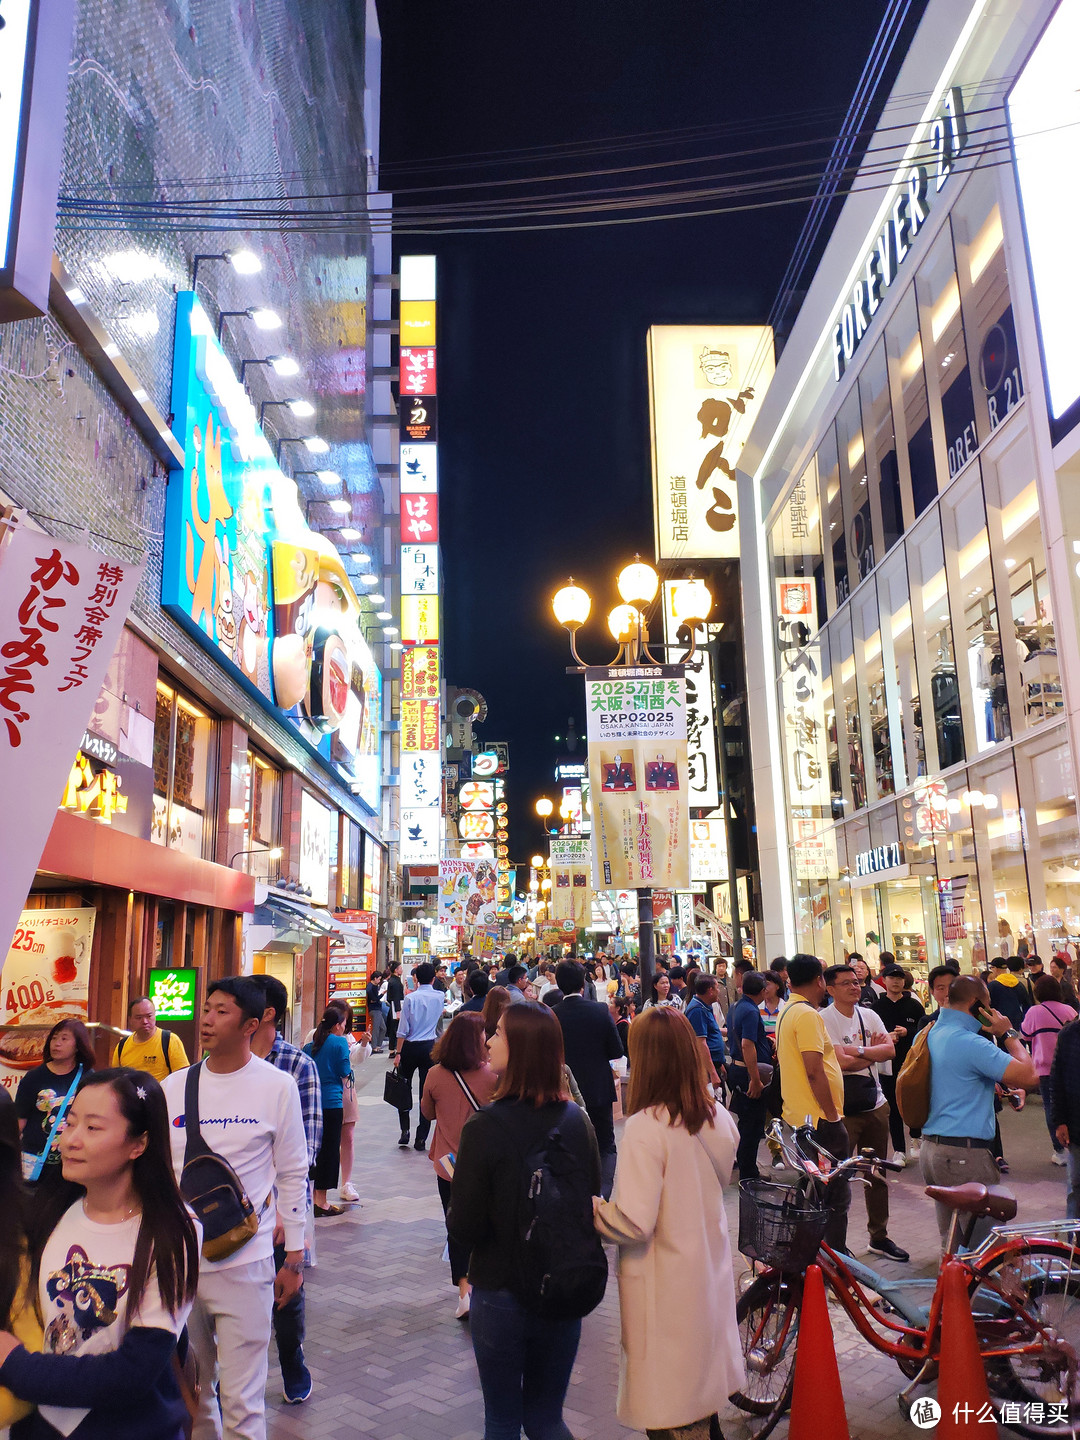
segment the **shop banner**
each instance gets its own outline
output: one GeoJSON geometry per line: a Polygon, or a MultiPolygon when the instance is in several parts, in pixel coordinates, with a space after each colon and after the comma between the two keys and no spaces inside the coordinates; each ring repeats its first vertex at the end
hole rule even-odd
{"type": "Polygon", "coordinates": [[[774,349],[772,328],[757,326],[663,326],[651,326],[647,338],[653,461],[655,546],[658,560],[736,557],[740,554],[735,473],[741,452],[774,371],[774,349]]]}
{"type": "MultiPolygon", "coordinates": [[[[687,693],[688,788],[690,807],[701,810],[714,810],[720,802],[716,712],[711,655],[707,648],[698,648],[692,663],[685,666],[687,693]]],[[[681,582],[665,580],[662,585],[662,608],[665,644],[675,647],[680,643],[680,626],[674,615],[674,592],[681,582]]],[[[686,641],[685,629],[681,640],[686,641]]]]}
{"type": "Polygon", "coordinates": [[[550,841],[550,861],[552,885],[552,917],[559,921],[570,919],[580,928],[589,925],[592,911],[591,860],[591,842],[589,838],[557,838],[550,841]]]}
{"type": "Polygon", "coordinates": [[[727,878],[729,871],[726,828],[725,822],[721,819],[691,820],[690,825],[690,872],[693,884],[707,880],[718,880],[727,878]]]}
{"type": "Polygon", "coordinates": [[[377,941],[378,917],[374,912],[349,910],[336,913],[335,918],[349,926],[352,932],[343,934],[341,943],[337,946],[331,941],[327,966],[327,1003],[334,999],[344,1000],[352,1007],[354,1014],[354,1029],[367,1030],[366,987],[370,971],[374,968],[377,941]]]}
{"type": "Polygon", "coordinates": [[[685,946],[694,932],[694,897],[692,893],[684,892],[679,892],[676,897],[677,924],[679,944],[685,946]]]}
{"type": "Polygon", "coordinates": [[[0,1085],[13,1094],[25,1073],[42,1062],[44,1041],[51,1027],[65,1017],[87,1020],[89,971],[96,912],[93,907],[22,910],[0,977],[0,1025],[8,1027],[0,1037],[0,1085]]]}
{"type": "Polygon", "coordinates": [[[142,575],[142,566],[121,563],[90,549],[16,526],[0,544],[0,786],[7,818],[0,841],[0,945],[13,934],[54,819],[69,783],[72,766],[118,642],[133,597],[142,575]]]}
{"type": "Polygon", "coordinates": [[[453,926],[481,926],[496,923],[496,868],[490,861],[441,859],[439,868],[438,924],[453,926]]]}
{"type": "Polygon", "coordinates": [[[566,919],[556,923],[542,925],[540,933],[540,943],[544,946],[556,946],[568,943],[573,943],[576,938],[576,931],[577,927],[572,919],[566,919]]]}
{"type": "Polygon", "coordinates": [[[688,778],[685,680],[680,666],[593,668],[586,670],[587,728],[593,820],[592,850],[594,883],[600,888],[689,888],[688,778]]]}
{"type": "Polygon", "coordinates": [[[513,919],[515,885],[516,881],[516,867],[498,868],[497,890],[497,901],[496,912],[499,919],[513,919]]]}

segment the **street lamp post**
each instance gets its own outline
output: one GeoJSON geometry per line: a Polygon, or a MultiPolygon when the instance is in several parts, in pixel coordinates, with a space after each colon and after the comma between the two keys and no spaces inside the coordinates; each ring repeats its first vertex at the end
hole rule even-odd
{"type": "MultiPolygon", "coordinates": [[[[654,602],[660,583],[656,570],[637,556],[618,573],[617,585],[622,602],[608,614],[608,628],[619,649],[607,668],[674,665],[685,669],[696,657],[696,626],[707,619],[712,607],[712,595],[703,581],[692,576],[678,582],[673,589],[671,600],[675,622],[689,630],[689,647],[676,659],[666,652],[677,647],[650,644],[645,613],[654,602]],[[665,652],[662,659],[653,653],[653,648],[665,652]]],[[[576,664],[566,672],[584,674],[587,668],[576,647],[577,632],[589,618],[593,604],[587,591],[571,579],[551,599],[555,618],[569,633],[570,652],[576,664]]],[[[637,887],[640,983],[643,998],[652,996],[655,948],[651,887],[637,887]]]]}

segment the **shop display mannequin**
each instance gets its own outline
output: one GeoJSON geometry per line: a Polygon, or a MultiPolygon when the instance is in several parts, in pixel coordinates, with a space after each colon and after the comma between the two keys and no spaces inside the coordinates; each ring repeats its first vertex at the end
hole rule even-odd
{"type": "Polygon", "coordinates": [[[963,760],[965,755],[956,670],[950,656],[944,630],[938,637],[938,653],[931,675],[931,691],[938,741],[940,767],[944,769],[963,760]]]}

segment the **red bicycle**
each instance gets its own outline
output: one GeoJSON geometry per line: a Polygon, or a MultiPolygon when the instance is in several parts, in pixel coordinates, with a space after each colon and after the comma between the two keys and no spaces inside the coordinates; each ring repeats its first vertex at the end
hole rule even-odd
{"type": "Polygon", "coordinates": [[[991,1398],[1005,1426],[1025,1437],[1080,1437],[1080,1386],[1077,1360],[1080,1336],[1080,1222],[1064,1221],[1037,1228],[1009,1225],[1016,1215],[1017,1200],[1004,1189],[976,1184],[928,1188],[926,1193],[955,1212],[937,1278],[893,1281],[823,1241],[831,1192],[843,1178],[883,1178],[883,1171],[902,1168],[865,1153],[839,1162],[818,1144],[809,1123],[795,1131],[792,1145],[778,1122],[771,1129],[799,1178],[792,1184],[745,1180],[740,1187],[740,1250],[761,1267],[738,1301],[737,1313],[747,1374],[746,1388],[731,1397],[734,1404],[761,1419],[752,1436],[764,1440],[790,1405],[805,1269],[814,1262],[857,1330],[875,1349],[892,1356],[910,1382],[897,1399],[906,1417],[919,1387],[936,1380],[941,1344],[942,1280],[944,1261],[953,1258],[964,1266],[991,1398]],[[999,1224],[973,1252],[966,1249],[978,1220],[988,1217],[999,1224]]]}

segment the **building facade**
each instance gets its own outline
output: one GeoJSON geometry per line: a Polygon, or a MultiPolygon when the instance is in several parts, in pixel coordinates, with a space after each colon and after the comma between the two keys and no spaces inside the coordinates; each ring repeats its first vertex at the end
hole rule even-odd
{"type": "Polygon", "coordinates": [[[1018,112],[1019,78],[1055,14],[1075,29],[1073,0],[1000,6],[931,0],[811,285],[739,464],[741,500],[760,520],[756,541],[744,545],[744,605],[751,687],[753,758],[766,949],[771,952],[809,951],[827,962],[890,950],[917,975],[950,955],[967,967],[1026,944],[1044,955],[1080,941],[1080,838],[1075,781],[1080,702],[1076,558],[1080,545],[1075,479],[1080,436],[1044,381],[1046,338],[1028,246],[1032,224],[1015,155],[1041,129],[1018,112]]]}
{"type": "Polygon", "coordinates": [[[374,456],[371,393],[376,270],[370,222],[378,143],[379,39],[374,2],[318,15],[286,0],[192,15],[154,5],[78,0],[71,26],[72,58],[59,180],[59,209],[47,313],[0,324],[0,500],[36,529],[146,567],[121,640],[92,713],[26,907],[95,911],[86,1011],[105,1036],[124,1024],[129,997],[146,992],[151,970],[194,970],[196,1011],[208,977],[254,968],[281,974],[305,1023],[325,1004],[331,950],[352,947],[363,959],[394,940],[386,902],[391,864],[383,753],[396,591],[387,589],[395,474],[374,456]],[[305,225],[303,196],[334,194],[341,212],[334,227],[305,225]]]}

